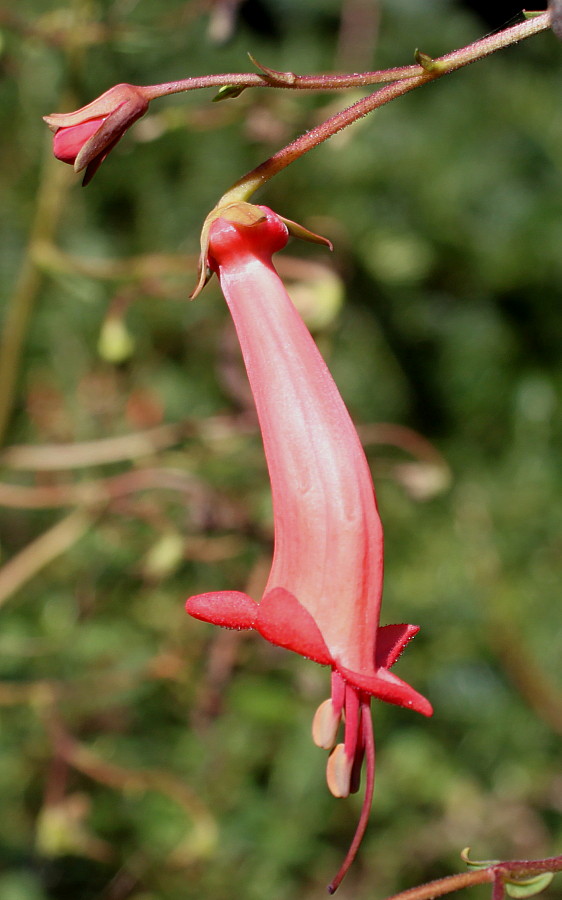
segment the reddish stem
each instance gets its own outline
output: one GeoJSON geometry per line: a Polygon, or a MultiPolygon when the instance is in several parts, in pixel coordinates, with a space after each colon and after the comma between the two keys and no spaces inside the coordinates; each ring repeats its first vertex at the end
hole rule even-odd
{"type": "Polygon", "coordinates": [[[495,872],[494,874],[492,894],[492,900],[504,900],[505,894],[505,885],[502,877],[499,872],[495,872]]]}
{"type": "MultiPolygon", "coordinates": [[[[271,87],[295,90],[334,90],[367,86],[373,84],[394,82],[415,77],[427,80],[427,72],[422,65],[405,66],[360,73],[315,75],[297,75],[291,72],[277,72],[266,67],[259,73],[224,73],[192,77],[157,85],[137,86],[148,100],[168,95],[202,88],[231,86],[243,88],[254,87],[271,87]]],[[[452,52],[432,62],[447,64],[446,71],[450,71],[543,30],[550,26],[550,12],[545,13],[475,42],[465,48],[452,52]]]]}
{"type": "Polygon", "coordinates": [[[494,872],[486,868],[448,876],[423,884],[394,895],[386,900],[430,900],[476,884],[489,883],[494,881],[494,872]]]}
{"type": "Polygon", "coordinates": [[[379,83],[386,83],[410,77],[424,71],[420,65],[409,65],[370,72],[343,74],[309,75],[299,75],[268,70],[267,73],[224,73],[192,77],[167,83],[144,86],[138,86],[149,100],[176,93],[205,88],[230,86],[243,88],[256,87],[281,88],[292,90],[335,90],[366,86],[379,83]]]}
{"type": "Polygon", "coordinates": [[[391,896],[386,900],[432,900],[461,889],[484,883],[494,883],[494,900],[499,897],[498,880],[502,885],[508,880],[513,880],[531,877],[546,872],[562,872],[562,855],[538,860],[512,860],[496,863],[489,866],[435,880],[415,887],[391,896]]]}
{"type": "Polygon", "coordinates": [[[498,33],[479,40],[465,47],[435,59],[425,58],[424,66],[411,76],[387,85],[339,112],[322,123],[299,137],[236,182],[220,200],[218,206],[241,200],[247,201],[255,191],[277,173],[318,145],[364,116],[400,96],[426,83],[465,66],[494,52],[548,28],[550,24],[549,11],[498,33]]]}

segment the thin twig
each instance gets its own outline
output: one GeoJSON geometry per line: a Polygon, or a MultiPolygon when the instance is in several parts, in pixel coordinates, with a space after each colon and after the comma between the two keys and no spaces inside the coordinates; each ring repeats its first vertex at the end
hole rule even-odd
{"type": "Polygon", "coordinates": [[[0,452],[0,464],[16,470],[57,471],[101,465],[148,456],[179,443],[188,434],[192,432],[192,425],[186,422],[170,424],[139,432],[94,441],[66,444],[51,444],[35,446],[15,445],[0,452]]]}
{"type": "Polygon", "coordinates": [[[105,760],[69,734],[58,717],[55,708],[44,711],[45,722],[51,737],[55,752],[71,766],[93,780],[123,792],[156,791],[164,794],[181,807],[188,815],[193,825],[193,833],[173,851],[169,858],[171,862],[177,861],[183,865],[207,854],[217,841],[217,827],[213,817],[204,803],[190,787],[181,779],[165,770],[155,769],[130,769],[105,760]]]}
{"type": "Polygon", "coordinates": [[[27,509],[56,508],[68,506],[98,506],[137,492],[152,489],[163,489],[186,494],[202,493],[200,486],[190,475],[180,469],[152,468],[143,468],[108,478],[91,480],[74,483],[67,483],[39,486],[15,485],[0,482],[0,506],[27,509]]]}
{"type": "Polygon", "coordinates": [[[280,171],[302,156],[359,119],[397,98],[427,83],[483,58],[497,51],[547,29],[550,24],[550,13],[546,12],[538,16],[472,43],[465,47],[435,59],[425,58],[425,65],[413,76],[389,84],[337,113],[316,127],[305,133],[280,150],[263,163],[239,179],[223,196],[219,202],[218,207],[238,201],[247,201],[255,191],[280,171]]]}
{"type": "Polygon", "coordinates": [[[163,84],[139,86],[150,100],[176,93],[206,88],[235,87],[242,89],[253,87],[280,88],[298,91],[325,90],[330,91],[360,87],[366,87],[373,84],[391,82],[422,74],[424,70],[417,64],[364,73],[313,75],[300,75],[290,72],[280,72],[264,67],[263,73],[224,73],[212,75],[196,76],[163,84]]]}
{"type": "Polygon", "coordinates": [[[453,875],[438,879],[391,896],[386,900],[430,900],[474,885],[493,882],[495,875],[488,869],[479,869],[477,870],[453,875]]]}
{"type": "MultiPolygon", "coordinates": [[[[256,62],[260,73],[224,73],[186,78],[162,84],[135,86],[149,100],[177,93],[206,88],[232,87],[240,89],[229,96],[235,96],[243,89],[253,87],[265,87],[295,90],[335,90],[369,86],[375,84],[397,83],[414,78],[427,79],[427,69],[422,65],[411,65],[360,73],[313,75],[298,75],[292,72],[278,72],[256,62]]],[[[550,13],[544,14],[527,20],[432,61],[444,65],[447,71],[451,71],[548,28],[550,24],[550,13]]]]}
{"type": "Polygon", "coordinates": [[[94,511],[74,510],[55,525],[48,529],[11,559],[0,569],[0,606],[14,593],[36,575],[47,565],[75,544],[89,529],[97,517],[94,511]]]}
{"type": "Polygon", "coordinates": [[[72,183],[65,167],[57,165],[50,152],[43,168],[36,209],[28,244],[12,295],[9,300],[0,335],[0,445],[2,445],[13,406],[22,353],[36,298],[41,287],[43,275],[34,261],[33,250],[36,243],[52,242],[62,211],[66,194],[65,188],[72,183]]]}

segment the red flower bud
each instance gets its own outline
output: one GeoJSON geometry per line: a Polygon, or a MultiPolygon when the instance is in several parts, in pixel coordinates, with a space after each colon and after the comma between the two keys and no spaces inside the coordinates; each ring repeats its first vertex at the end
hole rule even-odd
{"type": "Polygon", "coordinates": [[[118,84],[84,107],[74,112],[45,116],[44,120],[54,133],[53,150],[57,158],[74,166],[76,173],[86,169],[83,182],[84,186],[89,182],[107,155],[131,125],[147,111],[149,102],[142,87],[125,84],[118,84]]]}
{"type": "Polygon", "coordinates": [[[56,158],[64,162],[74,165],[77,156],[84,145],[99,129],[106,117],[100,117],[72,126],[59,128],[54,134],[53,143],[53,151],[56,158]]]}

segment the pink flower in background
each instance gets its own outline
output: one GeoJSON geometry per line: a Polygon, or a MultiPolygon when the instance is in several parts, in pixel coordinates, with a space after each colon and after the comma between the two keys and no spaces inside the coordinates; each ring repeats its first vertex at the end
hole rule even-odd
{"type": "Polygon", "coordinates": [[[267,208],[238,202],[213,213],[208,231],[208,265],[217,273],[235,324],[259,418],[272,487],[275,534],[274,560],[264,594],[259,605],[244,593],[227,591],[193,596],[187,601],[186,610],[196,618],[231,628],[254,629],[270,641],[332,668],[332,696],[319,707],[313,723],[313,738],[319,746],[331,751],[327,766],[327,783],[334,796],[344,797],[358,789],[361,766],[366,759],[366,789],[362,812],[348,855],[329,889],[333,894],[355,856],[368,821],[374,782],[374,742],[370,706],[371,696],[430,715],[432,711],[428,701],[389,670],[418,628],[409,624],[379,626],[383,573],[383,537],[369,467],[352,421],[326,365],[272,265],[272,254],[286,245],[289,230],[281,218],[267,208]],[[345,723],[343,743],[337,740],[341,721],[345,723]]]}
{"type": "Polygon", "coordinates": [[[44,120],[54,133],[53,150],[55,157],[74,166],[76,173],[86,169],[83,184],[87,185],[103,161],[129,127],[147,111],[149,103],[142,88],[128,84],[117,84],[95,100],[75,112],[45,116],[44,120]]]}

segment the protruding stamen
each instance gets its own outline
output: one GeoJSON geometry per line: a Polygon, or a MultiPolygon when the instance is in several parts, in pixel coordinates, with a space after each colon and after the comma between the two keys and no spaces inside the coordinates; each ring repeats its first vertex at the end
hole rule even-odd
{"type": "Polygon", "coordinates": [[[363,732],[362,718],[360,718],[356,746],[353,760],[353,764],[350,781],[350,793],[357,793],[359,790],[361,782],[361,775],[365,753],[365,744],[363,732]]]}
{"type": "MultiPolygon", "coordinates": [[[[328,786],[333,795],[337,797],[345,797],[358,790],[360,773],[364,752],[361,724],[360,696],[354,688],[346,685],[339,675],[333,681],[333,692],[337,697],[337,706],[332,699],[332,706],[336,716],[340,702],[344,702],[345,726],[344,744],[337,745],[332,752],[327,765],[327,780],[328,786]]],[[[330,715],[329,711],[325,711],[320,707],[321,715],[330,715]]],[[[332,730],[330,737],[334,737],[335,743],[335,735],[332,730]]]]}
{"type": "Polygon", "coordinates": [[[349,796],[351,775],[353,764],[353,758],[348,757],[344,744],[340,742],[333,750],[328,760],[326,774],[328,787],[333,795],[338,798],[344,798],[349,796]]]}
{"type": "Polygon", "coordinates": [[[344,740],[346,753],[351,761],[355,758],[360,726],[360,701],[358,692],[352,687],[346,684],[345,697],[345,733],[344,740]]]}
{"type": "Polygon", "coordinates": [[[332,699],[328,697],[318,708],[315,714],[312,725],[312,735],[314,743],[319,747],[326,750],[330,750],[335,746],[337,738],[337,734],[341,721],[341,715],[336,712],[332,699]]]}
{"type": "MultiPolygon", "coordinates": [[[[355,858],[368,824],[374,789],[375,751],[373,728],[370,707],[370,699],[361,701],[361,714],[362,734],[365,748],[366,766],[366,788],[360,816],[354,837],[347,854],[338,872],[328,888],[329,894],[334,894],[355,858]]],[[[332,756],[340,746],[343,751],[343,745],[338,745],[332,756]]]]}
{"type": "Polygon", "coordinates": [[[346,687],[345,682],[336,668],[332,669],[331,682],[331,697],[336,713],[340,713],[343,709],[345,700],[345,691],[346,687]]]}

